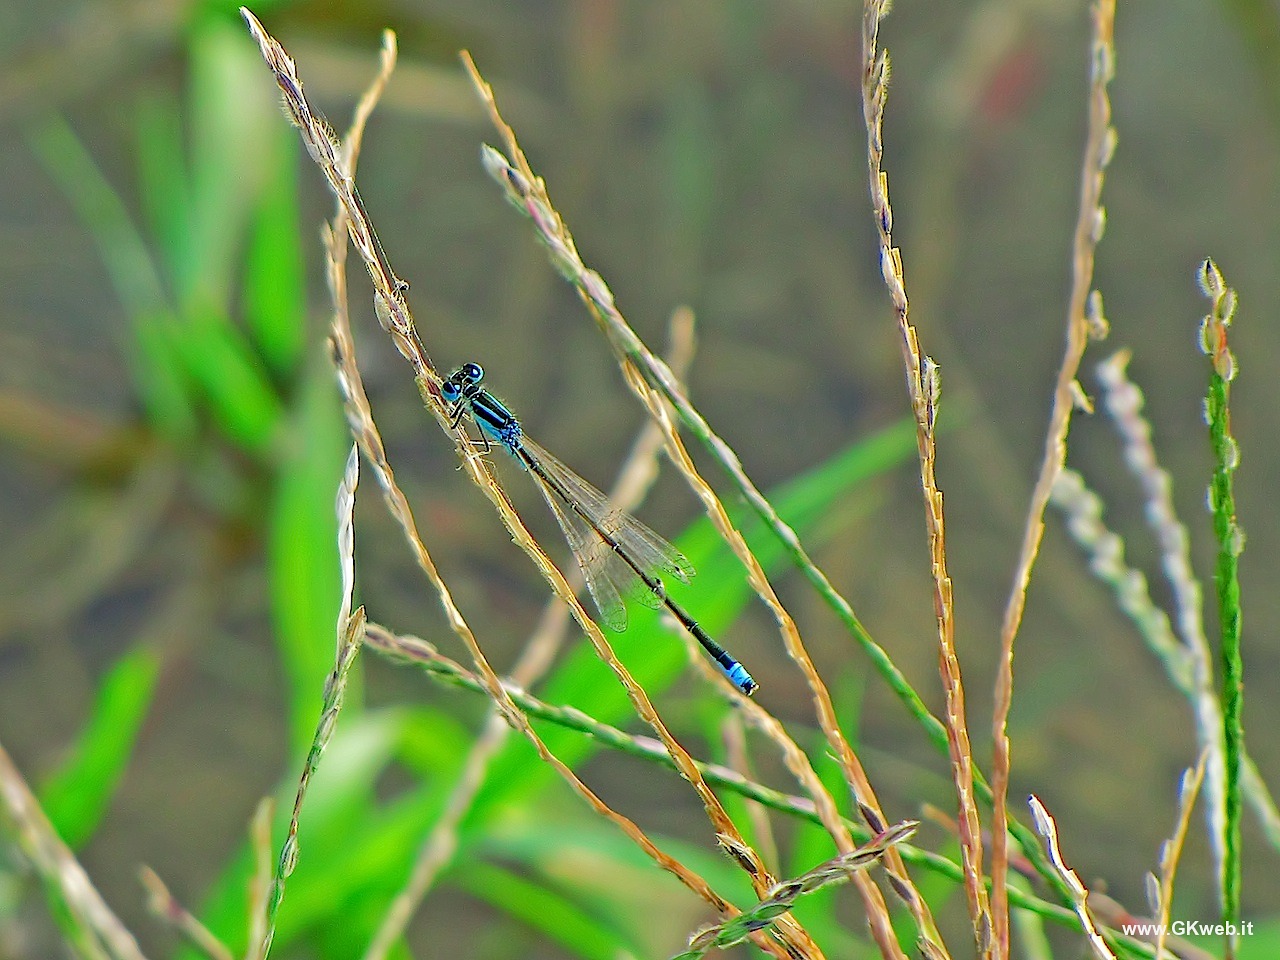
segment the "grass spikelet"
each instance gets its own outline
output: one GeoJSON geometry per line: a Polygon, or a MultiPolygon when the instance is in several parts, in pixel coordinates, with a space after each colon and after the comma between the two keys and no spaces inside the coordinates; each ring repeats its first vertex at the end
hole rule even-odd
{"type": "Polygon", "coordinates": [[[309,786],[323,754],[332,738],[343,703],[348,675],[364,638],[365,615],[362,607],[351,613],[354,582],[352,516],[359,473],[357,449],[353,444],[337,495],[339,561],[343,572],[343,590],[336,633],[338,640],[334,667],[325,684],[321,713],[299,782],[288,829],[279,855],[267,905],[265,931],[251,952],[251,957],[262,960],[268,956],[275,932],[275,921],[283,898],[286,881],[295,869],[299,855],[298,834],[302,806],[309,786]]]}
{"type": "Polygon", "coordinates": [[[1020,554],[1001,629],[1001,651],[995,689],[993,786],[992,859],[992,915],[997,960],[1009,957],[1009,929],[1006,884],[1008,865],[1006,808],[1011,762],[1007,724],[1012,703],[1013,649],[1025,608],[1027,590],[1044,532],[1044,514],[1056,480],[1065,464],[1067,435],[1080,390],[1076,378],[1090,336],[1103,332],[1100,298],[1092,299],[1095,252],[1106,220],[1100,200],[1106,166],[1114,152],[1116,135],[1112,125],[1108,86],[1114,75],[1114,0],[1095,0],[1092,6],[1091,59],[1088,126],[1082,166],[1078,214],[1073,243],[1071,291],[1067,317],[1066,349],[1059,369],[1041,466],[1032,495],[1020,554]]]}
{"type": "Polygon", "coordinates": [[[1157,936],[1155,960],[1163,960],[1168,927],[1172,908],[1173,886],[1179,861],[1189,830],[1194,805],[1205,776],[1209,755],[1208,750],[1203,750],[1195,767],[1184,771],[1180,785],[1178,818],[1173,836],[1162,845],[1159,878],[1149,875],[1155,896],[1155,912],[1158,932],[1157,936]]]}
{"type": "Polygon", "coordinates": [[[1065,862],[1059,846],[1056,822],[1038,798],[1033,795],[1028,799],[1037,830],[1044,839],[1051,860],[1070,892],[1076,912],[1082,924],[1090,947],[1097,960],[1116,960],[1115,956],[1101,935],[1088,903],[1089,892],[1077,875],[1065,862]]]}
{"type": "Polygon", "coordinates": [[[797,900],[810,893],[836,883],[846,882],[881,859],[890,848],[912,836],[919,825],[914,821],[903,821],[884,831],[862,847],[828,861],[794,879],[776,884],[756,906],[731,920],[699,932],[690,939],[690,949],[675,956],[671,960],[698,960],[711,950],[742,943],[754,933],[771,927],[792,910],[797,900]]]}
{"type": "MultiPolygon", "coordinates": [[[[1243,712],[1243,663],[1241,645],[1241,604],[1238,565],[1245,538],[1236,518],[1233,477],[1239,462],[1239,450],[1230,430],[1230,384],[1238,371],[1227,337],[1236,307],[1236,296],[1212,260],[1205,259],[1199,271],[1200,286],[1213,305],[1201,323],[1201,345],[1211,362],[1210,383],[1205,405],[1214,463],[1208,498],[1218,545],[1215,581],[1221,635],[1222,691],[1225,752],[1225,830],[1222,869],[1222,913],[1230,931],[1237,931],[1240,918],[1242,780],[1244,751],[1243,712]]],[[[1227,934],[1227,956],[1234,956],[1236,934],[1227,934]]]]}

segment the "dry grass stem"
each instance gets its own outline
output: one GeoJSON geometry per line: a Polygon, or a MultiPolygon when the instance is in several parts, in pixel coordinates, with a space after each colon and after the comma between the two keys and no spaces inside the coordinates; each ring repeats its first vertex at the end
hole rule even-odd
{"type": "MultiPolygon", "coordinates": [[[[752,759],[748,747],[745,725],[740,715],[730,715],[722,727],[722,736],[729,765],[746,780],[755,780],[752,759]]],[[[767,863],[781,863],[777,842],[767,808],[757,802],[747,804],[747,815],[751,821],[757,846],[767,863]]]]}
{"type": "MultiPolygon", "coordinates": [[[[484,164],[506,192],[508,199],[533,221],[554,265],[576,289],[617,353],[625,379],[666,433],[668,454],[693,487],[714,525],[747,569],[749,583],[776,616],[789,654],[801,667],[812,691],[820,722],[855,794],[874,805],[874,794],[850,746],[839,729],[828,692],[804,648],[795,624],[776,596],[759,565],[708,485],[700,478],[672,425],[663,401],[671,402],[687,421],[699,420],[669,369],[649,351],[623,318],[604,279],[583,263],[570,232],[550,201],[544,181],[533,172],[511,127],[502,119],[491,87],[482,78],[470,57],[463,53],[464,62],[511,159],[491,148],[484,148],[484,164]]],[[[857,878],[877,940],[886,956],[901,957],[882,898],[870,882],[857,878]]],[[[911,891],[906,898],[928,939],[937,935],[922,899],[911,891]]],[[[895,887],[900,893],[911,889],[900,862],[890,855],[891,868],[903,874],[895,887]]],[[[746,701],[742,706],[753,715],[763,712],[746,701]]],[[[761,728],[780,733],[780,724],[761,728]]],[[[836,832],[838,846],[844,841],[836,832]]]]}
{"type": "MultiPolygon", "coordinates": [[[[608,807],[569,767],[552,754],[510,698],[494,670],[490,666],[421,539],[407,499],[398,486],[371,413],[353,353],[342,342],[350,343],[349,330],[344,337],[338,317],[345,317],[345,300],[337,300],[346,283],[334,266],[339,260],[330,254],[330,282],[335,292],[335,326],[331,341],[348,419],[362,451],[379,478],[390,513],[398,521],[419,565],[437,593],[452,628],[466,646],[489,695],[506,721],[532,743],[539,755],[598,813],[611,820],[661,867],[671,873],[724,916],[735,914],[735,908],[713,891],[704,879],[658,849],[635,823],[608,807]]],[[[594,629],[600,645],[608,646],[559,573],[521,525],[519,534],[512,530],[513,539],[528,552],[533,551],[542,558],[538,565],[559,596],[574,609],[574,616],[588,633],[594,629]]],[[[485,470],[481,455],[463,438],[470,454],[462,461],[473,481],[485,490],[505,521],[518,524],[514,509],[485,470]]],[[[630,693],[638,687],[610,650],[601,658],[625,675],[624,684],[630,693]]],[[[341,243],[339,233],[329,232],[330,249],[341,243]]]]}
{"type": "MultiPolygon", "coordinates": [[[[643,502],[658,475],[659,467],[658,458],[664,442],[663,432],[651,419],[643,424],[619,470],[617,479],[607,494],[609,501],[629,514],[643,502]]],[[[529,687],[543,675],[563,643],[564,633],[571,619],[568,607],[552,598],[546,606],[530,639],[511,672],[512,681],[529,687]]],[[[696,347],[693,312],[685,306],[673,311],[668,328],[668,362],[679,378],[683,378],[692,362],[696,347]]],[[[581,569],[573,569],[568,580],[577,594],[582,586],[581,569]]],[[[705,657],[697,655],[694,662],[705,663],[705,657]]]]}
{"type": "MultiPolygon", "coordinates": [[[[503,684],[514,701],[532,717],[577,731],[617,751],[675,768],[674,763],[659,740],[643,735],[631,734],[601,722],[571,706],[543,702],[510,679],[503,684]]],[[[419,666],[435,680],[485,695],[485,684],[476,674],[438,652],[432,645],[417,637],[396,634],[381,625],[369,624],[366,629],[366,646],[394,661],[419,666]]],[[[751,780],[738,769],[696,760],[707,782],[727,788],[761,806],[828,827],[812,798],[785,794],[751,780]]],[[[963,880],[960,865],[931,851],[903,845],[899,848],[908,862],[919,864],[957,884],[963,880]]],[[[1074,919],[1073,911],[1012,888],[1010,902],[1068,926],[1074,919]]],[[[853,837],[850,847],[873,838],[874,832],[859,824],[840,817],[841,828],[853,837]]],[[[955,833],[954,819],[937,814],[933,818],[955,833]]],[[[808,759],[801,753],[802,763],[808,759]]]]}
{"type": "Polygon", "coordinates": [[[17,845],[42,880],[51,897],[65,906],[74,926],[74,946],[90,957],[101,957],[116,960],[145,960],[136,940],[102,898],[73,853],[59,837],[7,752],[0,745],[0,813],[12,826],[17,845]]]}
{"type": "Polygon", "coordinates": [[[345,223],[354,246],[366,266],[375,289],[375,303],[380,320],[400,352],[414,367],[419,383],[429,385],[439,403],[437,378],[418,335],[405,298],[407,284],[395,275],[377,237],[342,155],[343,149],[329,125],[313,111],[304,96],[294,61],[246,7],[241,7],[240,12],[281,90],[286,113],[298,129],[308,153],[324,175],[332,191],[347,214],[345,223]]]}
{"type": "Polygon", "coordinates": [[[981,830],[974,794],[974,776],[960,668],[955,649],[952,583],[947,571],[942,496],[935,478],[935,429],[940,397],[940,376],[936,363],[921,353],[915,328],[911,325],[901,255],[892,238],[892,212],[886,174],[883,170],[883,124],[890,68],[888,54],[878,48],[879,28],[888,6],[885,0],[867,0],[863,13],[862,60],[863,113],[867,132],[869,182],[873,213],[879,235],[881,270],[898,322],[910,402],[914,416],[934,588],[934,600],[939,636],[939,665],[945,700],[948,750],[958,805],[958,824],[965,878],[964,886],[976,942],[984,956],[991,953],[991,921],[984,883],[981,830]]]}
{"type": "Polygon", "coordinates": [[[1031,573],[1044,532],[1044,514],[1057,477],[1065,465],[1067,438],[1071,416],[1081,391],[1076,378],[1089,339],[1105,337],[1106,327],[1099,294],[1092,290],[1095,251],[1106,223],[1101,198],[1105,170],[1117,144],[1107,87],[1114,73],[1114,28],[1115,0],[1095,0],[1092,10],[1090,93],[1087,136],[1082,166],[1079,211],[1073,242],[1072,279],[1067,318],[1066,345],[1056,384],[1043,460],[1031,499],[1022,545],[1001,629],[1001,649],[996,678],[993,732],[992,917],[999,960],[1009,956],[1008,900],[1005,885],[1008,864],[1007,799],[1011,761],[1007,722],[1012,700],[1014,642],[1023,616],[1031,573]]]}
{"type": "Polygon", "coordinates": [[[150,867],[142,866],[138,877],[148,893],[148,908],[151,913],[176,930],[194,947],[212,960],[235,960],[231,950],[216,937],[176,899],[160,877],[150,867]]]}
{"type": "MultiPolygon", "coordinates": [[[[603,661],[617,674],[638,714],[656,730],[672,752],[683,775],[694,785],[718,832],[737,833],[713,794],[701,783],[687,754],[666,729],[645,693],[615,655],[604,636],[583,609],[565,579],[528,532],[506,496],[493,479],[482,456],[463,431],[453,431],[439,393],[438,378],[421,348],[405,303],[397,297],[393,304],[380,287],[379,316],[402,352],[413,365],[423,400],[454,438],[469,476],[489,497],[514,540],[528,554],[561,599],[568,604],[603,661]]],[[[325,123],[306,105],[293,61],[246,10],[245,17],[277,79],[314,159],[322,166],[341,206],[335,225],[345,226],[361,255],[378,254],[366,262],[378,286],[378,264],[386,261],[380,247],[366,241],[375,235],[362,204],[351,202],[355,195],[352,172],[339,165],[341,151],[325,123]],[[365,237],[367,250],[360,247],[365,237]]],[[[417,533],[407,501],[395,484],[360,384],[348,322],[346,331],[338,331],[331,340],[352,430],[371,461],[396,516],[405,531],[420,564],[443,597],[447,592],[417,533]]],[[[445,605],[456,628],[476,658],[482,674],[493,675],[491,689],[496,701],[515,711],[450,599],[445,605]]],[[[329,239],[330,281],[334,295],[345,303],[345,276],[340,276],[345,258],[338,254],[340,230],[331,230],[329,239]]],[[[337,309],[340,323],[347,318],[345,306],[337,309]]],[[[396,290],[403,292],[403,284],[396,279],[396,290]]]]}
{"type": "Polygon", "coordinates": [[[1037,830],[1044,839],[1052,863],[1071,892],[1073,905],[1080,920],[1091,949],[1098,960],[1117,960],[1099,932],[1088,903],[1089,893],[1074,871],[1067,866],[1060,851],[1055,821],[1037,797],[1031,796],[1029,802],[1037,830]]]}
{"type": "MultiPolygon", "coordinates": [[[[306,104],[293,61],[247,10],[241,10],[285,96],[286,106],[302,133],[310,155],[321,166],[339,202],[339,212],[326,238],[329,266],[328,277],[335,306],[335,322],[331,345],[348,419],[359,446],[373,468],[393,516],[399,521],[419,563],[438,593],[452,627],[467,647],[492,699],[507,721],[531,741],[544,761],[549,763],[597,812],[613,821],[664,869],[672,873],[725,917],[736,915],[736,909],[716,894],[700,876],[660,851],[634,822],[612,810],[548,749],[506,693],[446,588],[418,533],[407,499],[398,487],[373,420],[356,363],[346,304],[344,233],[350,236],[374,280],[379,318],[400,351],[413,366],[422,397],[443,428],[450,429],[449,418],[439,394],[439,379],[426,357],[403,298],[404,284],[393,275],[355,188],[352,175],[341,150],[327,126],[306,104]]],[[[463,431],[451,431],[470,477],[490,497],[516,543],[530,555],[557,595],[568,604],[600,656],[618,675],[638,712],[660,735],[682,775],[693,782],[719,833],[737,834],[735,828],[685,752],[664,727],[645,694],[616,657],[601,632],[584,611],[565,580],[524,527],[509,501],[488,472],[484,460],[463,431]]],[[[760,946],[773,952],[785,949],[761,939],[760,946]]],[[[809,947],[804,955],[819,956],[815,946],[809,947]]]]}
{"type": "Polygon", "coordinates": [[[253,854],[254,866],[248,888],[247,914],[249,923],[247,943],[255,946],[265,940],[268,916],[267,904],[273,875],[272,825],[276,807],[273,797],[265,797],[257,806],[250,827],[250,846],[253,854]]]}
{"type": "Polygon", "coordinates": [[[1208,749],[1203,749],[1195,767],[1184,772],[1179,793],[1179,810],[1177,823],[1173,836],[1163,845],[1160,860],[1160,876],[1155,885],[1155,906],[1157,933],[1155,960],[1163,960],[1172,904],[1173,886],[1180,858],[1190,826],[1191,817],[1199,791],[1204,780],[1208,760],[1210,755],[1208,749]]]}
{"type": "MultiPolygon", "coordinates": [[[[491,761],[507,741],[511,728],[495,708],[470,751],[442,812],[416,854],[409,877],[393,901],[365,953],[364,960],[382,960],[405,931],[413,915],[456,852],[458,828],[486,780],[491,761]]],[[[512,670],[511,682],[519,690],[530,686],[544,674],[562,645],[570,619],[569,608],[552,598],[512,670]]],[[[623,467],[617,484],[610,492],[610,501],[628,511],[642,499],[657,475],[657,457],[663,438],[654,423],[645,424],[623,467]]],[[[692,358],[694,346],[692,313],[678,310],[671,320],[672,365],[683,372],[692,358]]],[[[575,590],[580,587],[581,573],[576,571],[572,581],[575,590]]]]}

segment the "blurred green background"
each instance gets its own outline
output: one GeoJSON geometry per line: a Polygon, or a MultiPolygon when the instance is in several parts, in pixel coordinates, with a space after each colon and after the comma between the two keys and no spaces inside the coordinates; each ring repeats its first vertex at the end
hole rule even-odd
{"type": "MultiPolygon", "coordinates": [[[[315,719],[337,603],[331,501],[347,442],[322,345],[328,314],[317,229],[333,202],[275,105],[276,92],[230,3],[84,2],[0,6],[0,527],[0,738],[54,810],[107,898],[156,954],[170,951],[173,936],[145,917],[135,867],[150,863],[188,904],[204,904],[238,849],[255,802],[292,778],[315,719]]],[[[374,69],[381,28],[398,32],[401,63],[368,132],[358,182],[438,367],[475,359],[542,444],[603,487],[642,423],[593,324],[477,163],[481,142],[495,142],[455,56],[470,49],[580,246],[638,332],[658,350],[674,307],[694,308],[700,347],[688,378],[693,399],[766,491],[807,473],[904,416],[903,369],[868,212],[856,6],[829,2],[267,2],[252,8],[296,59],[309,96],[340,131],[374,69]]],[[[1045,0],[918,4],[900,0],[881,33],[893,59],[884,162],[921,346],[942,366],[945,432],[938,457],[975,751],[986,767],[993,658],[1062,346],[1084,124],[1088,23],[1086,3],[1045,0]]],[[[1109,219],[1096,270],[1113,336],[1088,354],[1082,382],[1093,392],[1092,363],[1126,347],[1208,591],[1213,548],[1203,504],[1210,459],[1200,412],[1208,364],[1197,349],[1196,263],[1211,254],[1239,293],[1233,426],[1243,454],[1237,495],[1243,529],[1247,731],[1275,729],[1280,641],[1280,517],[1272,506],[1280,459],[1273,422],[1280,227],[1280,15],[1266,3],[1170,1],[1119,6],[1113,107],[1120,144],[1103,193],[1109,219]]],[[[1071,865],[1136,911],[1174,817],[1177,775],[1196,758],[1189,711],[1051,516],[1017,651],[1013,797],[1035,791],[1056,815],[1071,865]]],[[[510,664],[546,595],[423,411],[407,368],[374,324],[365,276],[352,266],[352,305],[363,373],[393,464],[456,596],[499,669],[510,664]]],[[[856,486],[804,534],[819,563],[935,710],[941,705],[918,471],[910,454],[856,486]]],[[[954,811],[945,769],[800,577],[782,573],[777,585],[845,706],[889,815],[914,816],[923,801],[954,811]]],[[[361,697],[400,725],[368,736],[388,752],[363,787],[380,800],[449,772],[483,718],[483,704],[366,657],[361,697]]],[[[492,826],[428,903],[414,934],[459,956],[582,956],[494,897],[496,865],[527,864],[492,826]]],[[[463,656],[367,477],[356,519],[359,591],[373,618],[463,656]]],[[[1069,460],[1099,490],[1159,601],[1168,597],[1114,433],[1103,416],[1076,416],[1069,460]]],[[[606,757],[586,771],[609,799],[659,833],[707,843],[693,796],[664,774],[606,757]]],[[[747,605],[724,639],[762,683],[761,700],[812,743],[809,698],[760,605],[747,605]]],[[[701,915],[668,881],[642,869],[622,888],[649,902],[616,909],[663,918],[640,942],[668,952],[701,915]]],[[[1179,900],[1184,918],[1213,917],[1213,873],[1201,830],[1189,843],[1179,900]]],[[[1247,846],[1245,912],[1261,920],[1280,900],[1272,848],[1247,846]]],[[[641,515],[671,536],[698,514],[684,486],[664,476],[641,515]]],[[[43,904],[26,899],[13,955],[45,956],[43,904]]],[[[555,550],[554,530],[531,489],[515,480],[511,492],[555,550]]],[[[1264,777],[1280,769],[1274,737],[1248,739],[1264,777]]],[[[698,712],[683,680],[669,708],[677,718],[698,712]]],[[[399,845],[411,848],[427,821],[409,817],[399,845]]],[[[365,891],[363,921],[386,899],[365,891]]]]}

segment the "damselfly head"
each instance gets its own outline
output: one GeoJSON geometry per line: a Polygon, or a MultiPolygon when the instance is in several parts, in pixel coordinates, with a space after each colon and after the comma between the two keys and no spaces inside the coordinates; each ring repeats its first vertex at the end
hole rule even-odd
{"type": "Polygon", "coordinates": [[[479,364],[469,361],[453,371],[441,386],[441,393],[446,402],[455,403],[461,399],[475,395],[478,387],[484,376],[483,368],[479,364]]]}

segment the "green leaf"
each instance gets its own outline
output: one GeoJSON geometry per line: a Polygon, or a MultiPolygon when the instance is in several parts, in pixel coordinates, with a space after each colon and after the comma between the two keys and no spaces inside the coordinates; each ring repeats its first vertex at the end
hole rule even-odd
{"type": "Polygon", "coordinates": [[[177,329],[174,344],[181,351],[187,375],[199,385],[213,417],[227,437],[239,447],[262,459],[271,453],[283,427],[283,408],[252,347],[224,313],[211,304],[202,307],[193,307],[177,329]]]}
{"type": "Polygon", "coordinates": [[[135,386],[141,396],[149,421],[160,434],[178,446],[187,446],[195,440],[199,430],[199,421],[196,402],[192,392],[192,383],[182,359],[183,349],[177,342],[178,332],[176,319],[167,312],[136,317],[134,328],[135,335],[133,368],[135,372],[135,386]]]}
{"type": "MultiPolygon", "coordinates": [[[[181,443],[194,435],[196,428],[194,404],[170,326],[172,313],[158,267],[119,195],[103,175],[79,139],[62,118],[56,116],[27,133],[30,144],[50,175],[55,179],[91,233],[118,298],[133,324],[133,339],[124,343],[135,387],[152,422],[166,436],[181,443]]],[[[180,163],[180,156],[168,158],[169,164],[180,163]]]]}
{"type": "Polygon", "coordinates": [[[637,956],[637,952],[613,925],[592,915],[559,891],[493,865],[474,860],[460,861],[451,875],[453,882],[476,897],[519,919],[552,941],[557,942],[578,956],[598,960],[616,960],[622,950],[637,956]]]}
{"type": "Polygon", "coordinates": [[[314,732],[320,693],[324,680],[332,666],[340,588],[334,499],[347,451],[346,429],[327,366],[317,362],[309,373],[288,428],[271,509],[269,546],[270,586],[275,633],[289,684],[291,743],[295,755],[306,749],[314,732]]]}
{"type": "Polygon", "coordinates": [[[188,175],[181,106],[174,96],[153,94],[139,98],[136,112],[136,135],[140,200],[155,243],[164,259],[170,277],[177,285],[192,261],[191,238],[192,187],[188,175]]]}
{"type": "Polygon", "coordinates": [[[132,317],[151,315],[167,306],[159,272],[118,194],[107,181],[69,125],[58,115],[28,133],[29,142],[46,169],[57,182],[93,236],[118,298],[132,317]]]}
{"type": "Polygon", "coordinates": [[[244,299],[246,324],[268,364],[276,374],[291,374],[300,359],[306,340],[306,327],[304,259],[298,226],[299,215],[296,176],[296,138],[293,131],[279,124],[272,143],[269,180],[255,211],[244,277],[244,299]]]}
{"type": "Polygon", "coordinates": [[[251,204],[266,182],[271,145],[277,142],[279,117],[270,88],[262,82],[262,64],[255,45],[240,23],[221,16],[197,17],[190,30],[190,85],[187,111],[191,119],[191,194],[188,259],[176,265],[175,285],[181,305],[213,303],[224,309],[229,305],[230,284],[238,263],[238,252],[251,204]]]}
{"type": "MultiPolygon", "coordinates": [[[[298,867],[287,885],[275,943],[282,948],[310,923],[331,921],[346,900],[370,881],[367,875],[352,868],[352,861],[364,857],[372,873],[381,872],[387,882],[403,875],[417,837],[439,812],[448,782],[456,774],[460,759],[434,773],[429,784],[386,806],[376,803],[375,786],[385,776],[412,721],[424,723],[419,715],[426,709],[395,709],[372,712],[344,711],[307,796],[300,823],[298,867]]],[[[247,885],[251,869],[251,852],[245,843],[211,890],[201,912],[202,922],[240,954],[244,947],[247,885]]],[[[302,764],[297,762],[276,790],[277,806],[272,855],[277,854],[288,823],[302,764]]],[[[313,693],[313,730],[322,698],[319,687],[313,693]]],[[[178,953],[183,960],[195,960],[203,955],[190,948],[178,953]]]]}
{"type": "Polygon", "coordinates": [[[151,703],[160,664],[159,658],[147,648],[137,648],[121,658],[103,679],[87,724],[69,758],[58,773],[46,782],[40,791],[41,805],[61,838],[72,848],[79,848],[92,836],[100,822],[132,753],[138,732],[151,703]]]}
{"type": "MultiPolygon", "coordinates": [[[[1241,936],[1238,942],[1237,960],[1269,960],[1280,955],[1280,918],[1272,916],[1251,923],[1248,935],[1241,936]]],[[[1212,954],[1222,949],[1222,937],[1193,936],[1187,938],[1212,954]]]]}

